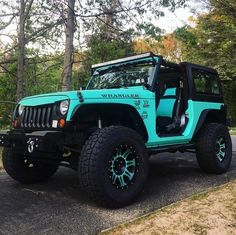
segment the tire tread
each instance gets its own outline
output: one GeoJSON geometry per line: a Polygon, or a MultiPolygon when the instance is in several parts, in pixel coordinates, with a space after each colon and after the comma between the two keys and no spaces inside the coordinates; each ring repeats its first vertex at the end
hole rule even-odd
{"type": "Polygon", "coordinates": [[[107,145],[107,140],[112,140],[114,136],[119,135],[122,139],[122,135],[128,135],[133,137],[131,138],[136,138],[136,140],[144,145],[143,139],[133,130],[126,127],[120,126],[111,126],[100,129],[92,134],[86,142],[82,150],[79,160],[79,164],[78,171],[80,184],[83,189],[89,194],[92,199],[98,202],[98,203],[107,207],[119,207],[125,205],[122,203],[114,202],[110,200],[98,184],[96,179],[97,175],[98,163],[98,156],[103,150],[107,145]]]}

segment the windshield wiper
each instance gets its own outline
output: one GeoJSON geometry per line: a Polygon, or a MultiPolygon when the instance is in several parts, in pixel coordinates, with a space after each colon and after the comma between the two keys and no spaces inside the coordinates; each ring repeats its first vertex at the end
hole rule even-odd
{"type": "Polygon", "coordinates": [[[102,89],[106,89],[119,88],[128,88],[128,86],[126,85],[116,85],[112,86],[109,86],[105,88],[102,89]]]}

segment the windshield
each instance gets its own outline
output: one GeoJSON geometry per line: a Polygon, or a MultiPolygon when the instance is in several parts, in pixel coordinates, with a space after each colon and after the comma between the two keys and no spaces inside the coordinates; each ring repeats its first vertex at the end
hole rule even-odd
{"type": "Polygon", "coordinates": [[[116,88],[134,86],[138,86],[148,84],[150,85],[154,66],[154,64],[149,62],[145,62],[147,63],[118,66],[114,66],[109,68],[99,68],[95,70],[89,83],[87,87],[87,89],[103,89],[116,88]]]}

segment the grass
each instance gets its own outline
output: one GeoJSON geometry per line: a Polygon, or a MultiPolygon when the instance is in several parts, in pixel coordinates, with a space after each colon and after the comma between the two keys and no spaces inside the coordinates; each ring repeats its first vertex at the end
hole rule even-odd
{"type": "Polygon", "coordinates": [[[230,127],[229,129],[230,131],[231,136],[232,135],[236,135],[236,127],[230,127]]]}
{"type": "Polygon", "coordinates": [[[114,228],[101,232],[101,234],[112,235],[121,235],[138,234],[142,235],[157,234],[202,234],[200,235],[209,234],[235,234],[236,224],[236,181],[233,181],[224,185],[218,186],[211,189],[206,192],[195,194],[188,198],[158,210],[127,223],[125,223],[114,228]]]}

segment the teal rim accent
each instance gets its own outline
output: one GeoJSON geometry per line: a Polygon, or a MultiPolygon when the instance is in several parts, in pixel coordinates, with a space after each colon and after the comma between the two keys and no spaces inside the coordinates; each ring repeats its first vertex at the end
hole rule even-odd
{"type": "Polygon", "coordinates": [[[109,177],[112,183],[116,188],[120,188],[122,189],[127,188],[132,184],[135,178],[135,174],[137,171],[138,162],[138,158],[137,154],[135,150],[132,146],[126,145],[120,145],[120,146],[116,148],[112,156],[112,158],[109,162],[109,177]]]}
{"type": "Polygon", "coordinates": [[[226,153],[226,144],[224,138],[221,136],[217,138],[216,145],[216,155],[219,161],[222,162],[224,160],[226,153]]]}

